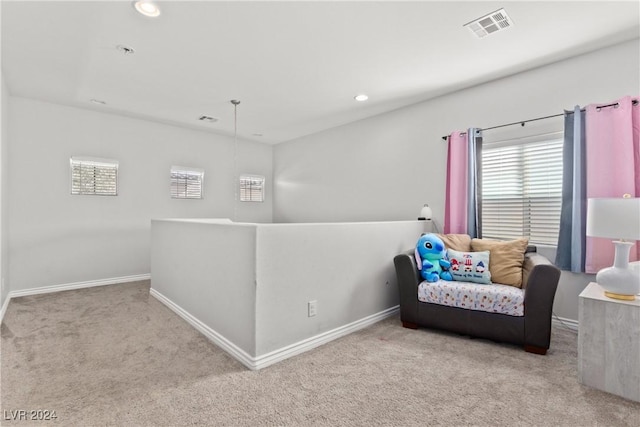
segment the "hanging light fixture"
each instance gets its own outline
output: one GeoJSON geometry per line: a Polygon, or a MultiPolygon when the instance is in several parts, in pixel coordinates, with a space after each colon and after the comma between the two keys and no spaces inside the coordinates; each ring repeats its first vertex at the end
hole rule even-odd
{"type": "Polygon", "coordinates": [[[238,100],[230,100],[231,104],[233,104],[234,108],[234,167],[233,180],[232,180],[234,188],[234,214],[233,221],[236,222],[237,220],[238,192],[238,188],[239,184],[237,179],[238,175],[238,159],[237,136],[237,107],[241,102],[238,100]]]}

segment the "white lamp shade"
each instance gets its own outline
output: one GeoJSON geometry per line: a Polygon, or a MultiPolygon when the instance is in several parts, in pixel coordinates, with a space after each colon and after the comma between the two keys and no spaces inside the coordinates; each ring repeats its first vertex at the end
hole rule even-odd
{"type": "Polygon", "coordinates": [[[636,240],[640,240],[640,198],[595,198],[588,199],[586,233],[589,236],[615,239],[636,240]]]}

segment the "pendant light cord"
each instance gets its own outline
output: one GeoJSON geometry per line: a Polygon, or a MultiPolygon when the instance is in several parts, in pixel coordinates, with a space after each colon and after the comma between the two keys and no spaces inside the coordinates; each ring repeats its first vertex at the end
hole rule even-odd
{"type": "Polygon", "coordinates": [[[238,172],[238,159],[237,136],[237,107],[241,102],[238,100],[233,100],[229,101],[234,105],[234,171],[233,176],[234,200],[234,206],[233,221],[237,223],[238,197],[238,190],[239,182],[237,178],[238,172]]]}

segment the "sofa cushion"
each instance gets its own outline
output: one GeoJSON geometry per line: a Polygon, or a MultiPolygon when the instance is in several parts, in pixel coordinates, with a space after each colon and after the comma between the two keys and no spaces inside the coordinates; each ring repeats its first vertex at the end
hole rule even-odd
{"type": "Polygon", "coordinates": [[[491,274],[489,270],[490,256],[490,251],[468,252],[463,252],[452,249],[448,249],[448,257],[451,264],[449,270],[454,280],[486,284],[491,283],[491,274]]]}
{"type": "Polygon", "coordinates": [[[437,282],[422,281],[418,287],[418,301],[455,307],[459,308],[497,313],[513,316],[524,316],[524,290],[515,287],[497,284],[479,284],[466,282],[448,281],[441,280],[437,282]]]}
{"type": "Polygon", "coordinates": [[[528,238],[522,238],[517,240],[507,241],[501,241],[485,239],[472,239],[471,246],[474,251],[484,251],[488,250],[490,253],[490,261],[489,268],[490,269],[492,282],[522,288],[522,273],[524,258],[524,254],[528,245],[528,238]]]}
{"type": "Polygon", "coordinates": [[[472,251],[471,244],[471,239],[469,235],[465,234],[437,234],[441,239],[444,243],[447,249],[453,249],[457,251],[468,252],[472,251]]]}

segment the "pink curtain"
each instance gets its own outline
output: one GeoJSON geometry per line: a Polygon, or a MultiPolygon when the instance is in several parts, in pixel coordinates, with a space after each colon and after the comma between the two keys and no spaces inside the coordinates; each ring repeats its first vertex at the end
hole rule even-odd
{"type": "MultiPolygon", "coordinates": [[[[613,103],[603,104],[593,104],[586,107],[585,129],[586,137],[586,198],[622,197],[626,192],[634,197],[640,197],[640,106],[633,104],[634,97],[624,97],[613,103]],[[602,106],[611,104],[615,106],[602,106]]],[[[586,273],[595,273],[601,269],[613,265],[614,247],[610,239],[587,237],[585,267],[586,273]]],[[[637,244],[631,251],[630,261],[640,260],[640,251],[637,244]]]]}
{"type": "Polygon", "coordinates": [[[467,204],[468,168],[468,153],[467,132],[455,131],[448,138],[448,147],[445,206],[444,233],[462,234],[467,233],[467,216],[468,208],[467,204]]]}

